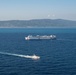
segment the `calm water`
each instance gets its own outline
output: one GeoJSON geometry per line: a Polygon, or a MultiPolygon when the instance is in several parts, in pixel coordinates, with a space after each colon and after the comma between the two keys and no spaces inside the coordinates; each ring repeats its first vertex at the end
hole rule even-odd
{"type": "Polygon", "coordinates": [[[33,29],[0,29],[0,52],[8,53],[17,54],[27,55],[31,55],[35,54],[41,57],[39,60],[34,60],[26,58],[18,57],[12,55],[2,54],[0,53],[0,75],[76,75],[76,29],[74,28],[59,29],[51,28],[53,29],[49,28],[43,28],[45,29],[41,28],[42,29],[35,28],[37,29],[31,28],[33,29]],[[55,34],[57,36],[57,40],[47,40],[35,41],[37,40],[33,41],[27,41],[23,38],[28,35],[30,34],[31,35],[46,35],[55,34]]]}

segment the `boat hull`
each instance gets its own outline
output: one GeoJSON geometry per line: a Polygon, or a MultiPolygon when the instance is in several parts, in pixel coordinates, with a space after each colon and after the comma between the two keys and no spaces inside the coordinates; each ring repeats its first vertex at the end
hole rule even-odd
{"type": "Polygon", "coordinates": [[[47,36],[47,35],[42,36],[36,35],[38,36],[34,36],[30,35],[30,36],[25,37],[25,40],[55,40],[56,38],[56,36],[54,35],[47,36]]]}

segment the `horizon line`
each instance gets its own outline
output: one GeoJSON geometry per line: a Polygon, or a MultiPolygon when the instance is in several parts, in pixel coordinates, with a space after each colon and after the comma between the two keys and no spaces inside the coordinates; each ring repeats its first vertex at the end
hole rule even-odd
{"type": "Polygon", "coordinates": [[[0,21],[25,21],[36,20],[67,20],[72,21],[76,21],[76,20],[64,19],[59,19],[61,18],[55,19],[44,18],[42,19],[13,19],[1,20],[0,21]]]}

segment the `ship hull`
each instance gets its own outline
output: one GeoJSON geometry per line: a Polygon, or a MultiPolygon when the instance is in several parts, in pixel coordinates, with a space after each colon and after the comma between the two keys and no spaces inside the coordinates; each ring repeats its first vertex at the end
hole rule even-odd
{"type": "Polygon", "coordinates": [[[55,40],[56,38],[56,36],[54,35],[47,36],[47,35],[42,36],[36,35],[38,36],[34,36],[30,35],[30,36],[25,37],[25,40],[55,40]]]}

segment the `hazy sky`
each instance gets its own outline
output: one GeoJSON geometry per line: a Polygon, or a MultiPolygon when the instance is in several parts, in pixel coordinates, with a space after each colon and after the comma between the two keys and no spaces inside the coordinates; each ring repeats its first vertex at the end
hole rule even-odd
{"type": "Polygon", "coordinates": [[[0,20],[21,20],[36,19],[63,19],[76,20],[76,0],[0,0],[0,20]]]}

